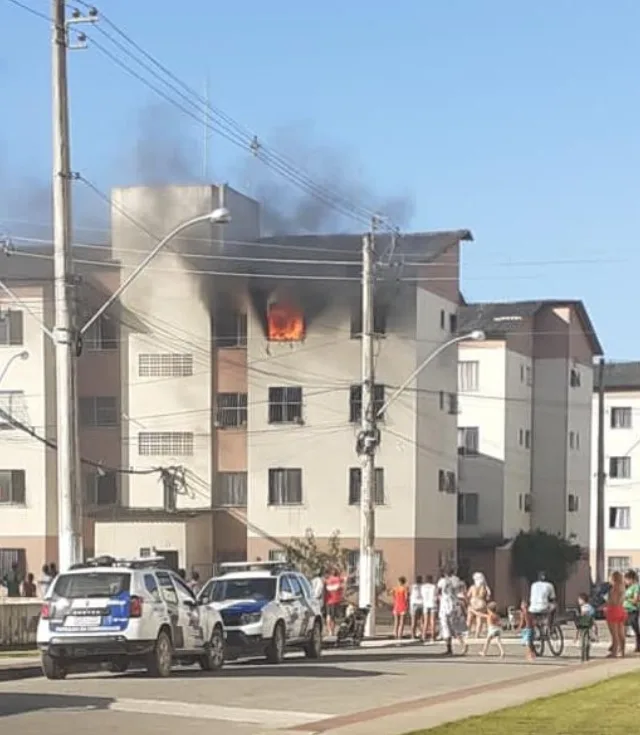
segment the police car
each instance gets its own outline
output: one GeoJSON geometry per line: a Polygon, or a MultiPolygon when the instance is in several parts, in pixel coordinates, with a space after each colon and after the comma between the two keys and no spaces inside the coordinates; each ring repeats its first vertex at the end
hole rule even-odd
{"type": "Polygon", "coordinates": [[[192,592],[179,576],[167,569],[163,558],[147,558],[131,560],[118,560],[111,557],[103,557],[78,565],[56,577],[46,594],[37,628],[37,641],[45,676],[50,679],[64,679],[75,664],[108,664],[112,671],[124,672],[132,661],[141,662],[151,676],[164,677],[170,676],[172,663],[192,664],[199,663],[203,670],[212,671],[220,669],[224,661],[224,630],[220,614],[211,606],[200,606],[192,592]]]}
{"type": "Polygon", "coordinates": [[[281,563],[247,563],[221,564],[221,574],[208,582],[200,592],[199,599],[201,604],[219,611],[225,627],[226,639],[225,650],[228,659],[258,656],[265,656],[270,663],[279,663],[283,660],[286,649],[302,649],[308,658],[316,659],[320,657],[322,649],[322,614],[320,601],[314,598],[310,584],[306,577],[281,563]]]}

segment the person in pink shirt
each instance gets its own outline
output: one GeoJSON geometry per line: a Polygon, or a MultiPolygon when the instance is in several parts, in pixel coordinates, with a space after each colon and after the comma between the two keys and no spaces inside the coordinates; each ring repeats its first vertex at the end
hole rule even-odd
{"type": "Polygon", "coordinates": [[[325,595],[326,621],[328,634],[331,636],[335,635],[335,631],[336,619],[338,615],[344,599],[344,581],[338,569],[334,568],[329,574],[325,582],[325,595]]]}

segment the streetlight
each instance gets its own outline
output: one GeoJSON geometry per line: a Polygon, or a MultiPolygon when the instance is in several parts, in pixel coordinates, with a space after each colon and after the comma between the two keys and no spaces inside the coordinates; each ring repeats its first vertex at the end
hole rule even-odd
{"type": "Polygon", "coordinates": [[[0,372],[0,383],[1,383],[8,371],[11,365],[15,362],[19,360],[26,361],[29,357],[29,353],[26,349],[9,358],[4,367],[0,372]]]}
{"type": "Polygon", "coordinates": [[[359,606],[369,608],[364,635],[371,637],[375,635],[376,588],[375,583],[375,510],[374,495],[375,473],[375,455],[379,442],[377,423],[384,413],[402,394],[428,364],[449,347],[462,341],[483,341],[486,336],[482,330],[474,330],[468,333],[457,336],[440,345],[429,354],[373,415],[373,420],[364,419],[362,436],[364,447],[362,463],[361,515],[366,521],[361,526],[359,573],[359,606]]]}

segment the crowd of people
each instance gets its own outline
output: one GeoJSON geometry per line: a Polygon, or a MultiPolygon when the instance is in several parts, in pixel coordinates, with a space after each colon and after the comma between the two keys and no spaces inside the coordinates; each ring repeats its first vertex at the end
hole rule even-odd
{"type": "Polygon", "coordinates": [[[51,582],[58,575],[56,564],[52,563],[45,564],[42,569],[38,580],[35,579],[35,575],[32,573],[22,574],[19,563],[13,562],[8,572],[4,574],[0,580],[0,593],[9,598],[43,598],[47,591],[51,582]]]}

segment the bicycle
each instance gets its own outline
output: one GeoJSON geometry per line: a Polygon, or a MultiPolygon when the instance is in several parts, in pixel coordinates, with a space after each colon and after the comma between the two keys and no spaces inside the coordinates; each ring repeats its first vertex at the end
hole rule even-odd
{"type": "Polygon", "coordinates": [[[564,636],[561,628],[556,622],[550,623],[547,616],[537,618],[533,631],[533,645],[536,656],[541,657],[544,653],[546,645],[554,657],[560,657],[564,650],[564,636]]]}
{"type": "Polygon", "coordinates": [[[581,661],[586,662],[590,660],[591,635],[594,621],[592,616],[588,615],[581,615],[576,618],[576,626],[580,634],[581,661]]]}

